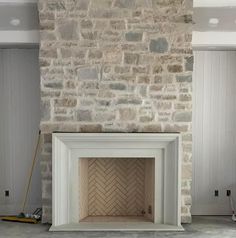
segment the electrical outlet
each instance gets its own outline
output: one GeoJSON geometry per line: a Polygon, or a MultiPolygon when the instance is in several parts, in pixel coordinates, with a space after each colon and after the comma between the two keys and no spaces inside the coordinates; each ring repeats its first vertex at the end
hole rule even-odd
{"type": "Polygon", "coordinates": [[[219,196],[219,190],[215,190],[214,194],[216,198],[217,197],[219,196]]]}
{"type": "Polygon", "coordinates": [[[226,190],[226,193],[227,197],[231,196],[231,190],[226,190]]]}
{"type": "Polygon", "coordinates": [[[150,204],[148,207],[148,213],[151,214],[152,214],[152,208],[150,204]]]}
{"type": "Polygon", "coordinates": [[[9,194],[9,190],[5,190],[5,197],[9,197],[10,195],[9,194]]]}

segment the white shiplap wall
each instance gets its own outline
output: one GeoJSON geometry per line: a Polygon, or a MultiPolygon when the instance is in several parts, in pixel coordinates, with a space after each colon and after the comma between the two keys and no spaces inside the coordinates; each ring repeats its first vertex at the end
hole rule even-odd
{"type": "MultiPolygon", "coordinates": [[[[2,49],[0,52],[0,214],[17,214],[21,209],[26,182],[31,164],[33,153],[37,138],[40,116],[40,84],[39,75],[38,50],[34,49],[2,49]],[[10,190],[10,197],[6,198],[4,195],[4,190],[10,190]]],[[[31,188],[28,206],[31,212],[36,207],[41,207],[41,184],[39,164],[38,162],[34,173],[32,186],[31,188]]]]}
{"type": "Polygon", "coordinates": [[[194,54],[195,60],[193,86],[194,97],[193,100],[193,179],[193,199],[192,214],[197,215],[218,215],[231,214],[228,197],[226,197],[226,190],[231,189],[236,202],[236,52],[230,51],[223,52],[221,51],[199,51],[194,54]],[[214,197],[214,190],[219,190],[219,197],[214,197]]]}

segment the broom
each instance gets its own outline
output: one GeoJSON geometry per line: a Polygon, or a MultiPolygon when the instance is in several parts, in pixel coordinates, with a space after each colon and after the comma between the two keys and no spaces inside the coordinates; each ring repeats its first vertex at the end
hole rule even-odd
{"type": "Polygon", "coordinates": [[[27,200],[31,183],[33,172],[36,161],[37,154],[40,143],[41,133],[41,131],[39,130],[36,147],[34,153],[33,161],[32,162],[32,167],[31,165],[28,181],[26,191],[23,203],[22,210],[19,214],[18,216],[6,216],[1,218],[1,220],[5,221],[16,222],[31,223],[35,224],[38,223],[38,220],[34,218],[32,218],[26,217],[25,213],[24,213],[27,200]]]}
{"type": "Polygon", "coordinates": [[[232,213],[232,219],[235,223],[236,222],[236,218],[234,206],[233,199],[230,193],[229,200],[230,198],[230,202],[232,213]]]}

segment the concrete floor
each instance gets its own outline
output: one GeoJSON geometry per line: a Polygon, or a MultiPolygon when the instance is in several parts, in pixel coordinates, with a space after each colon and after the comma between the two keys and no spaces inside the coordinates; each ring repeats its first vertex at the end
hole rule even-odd
{"type": "Polygon", "coordinates": [[[157,237],[170,238],[174,237],[177,238],[209,238],[213,237],[218,238],[223,238],[236,237],[236,223],[232,222],[230,217],[216,216],[198,216],[193,218],[193,223],[188,225],[184,225],[186,232],[48,232],[49,225],[45,225],[39,224],[35,225],[19,223],[13,223],[0,221],[0,238],[14,238],[18,237],[23,238],[59,238],[63,237],[70,238],[129,238],[153,238],[157,237]]]}

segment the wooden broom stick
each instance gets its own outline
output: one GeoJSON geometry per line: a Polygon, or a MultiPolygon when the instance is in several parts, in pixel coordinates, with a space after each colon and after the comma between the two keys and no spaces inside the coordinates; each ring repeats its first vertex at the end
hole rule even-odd
{"type": "Polygon", "coordinates": [[[25,208],[28,196],[29,191],[32,178],[32,176],[34,168],[36,161],[37,154],[40,142],[41,135],[41,131],[39,130],[38,138],[37,140],[37,144],[35,149],[34,154],[32,165],[30,169],[30,175],[28,181],[26,192],[24,199],[22,213],[24,213],[25,208]]]}

